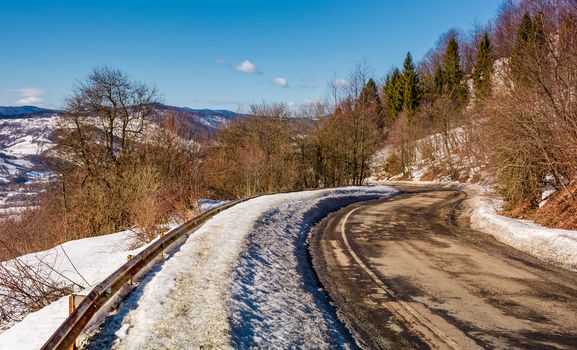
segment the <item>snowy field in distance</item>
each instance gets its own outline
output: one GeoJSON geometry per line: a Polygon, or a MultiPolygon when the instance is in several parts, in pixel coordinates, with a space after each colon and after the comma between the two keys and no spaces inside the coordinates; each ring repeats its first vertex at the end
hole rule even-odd
{"type": "Polygon", "coordinates": [[[42,162],[40,155],[44,151],[52,147],[51,135],[56,121],[56,116],[40,116],[38,117],[8,118],[6,119],[0,118],[0,219],[11,216],[17,216],[19,212],[31,204],[28,199],[39,192],[37,185],[50,180],[51,173],[42,162]]]}

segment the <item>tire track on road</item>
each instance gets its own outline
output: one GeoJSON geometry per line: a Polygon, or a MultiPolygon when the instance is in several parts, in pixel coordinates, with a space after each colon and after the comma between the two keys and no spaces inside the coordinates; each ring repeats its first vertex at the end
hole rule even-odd
{"type": "MultiPolygon", "coordinates": [[[[391,301],[382,304],[405,324],[408,327],[413,331],[419,333],[424,341],[434,349],[463,349],[454,340],[433,324],[425,315],[421,314],[409,303],[398,299],[396,295],[362,260],[355,252],[348,240],[346,232],[346,224],[351,214],[360,208],[358,206],[347,213],[341,222],[341,236],[344,244],[350,254],[363,271],[365,271],[391,301]]],[[[482,349],[476,343],[455,327],[445,322],[445,327],[452,328],[453,333],[459,333],[461,342],[465,343],[466,349],[482,349]]]]}

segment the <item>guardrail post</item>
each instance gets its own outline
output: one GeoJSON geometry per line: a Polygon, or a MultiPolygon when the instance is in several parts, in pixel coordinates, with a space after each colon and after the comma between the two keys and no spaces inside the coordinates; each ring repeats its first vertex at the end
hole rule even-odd
{"type": "MultiPolygon", "coordinates": [[[[74,293],[69,295],[69,315],[73,313],[73,312],[86,296],[84,295],[74,294],[74,293]]],[[[77,349],[76,342],[74,342],[70,345],[69,350],[75,350],[77,349]]]]}
{"type": "MultiPolygon", "coordinates": [[[[165,255],[164,246],[161,248],[163,248],[160,255],[162,261],[165,257],[165,255]]],[[[162,231],[160,233],[160,239],[162,239],[164,237],[165,233],[166,232],[162,231]]]]}
{"type": "MultiPolygon", "coordinates": [[[[129,254],[128,256],[127,254],[127,262],[128,262],[132,259],[133,259],[134,256],[129,254]]],[[[131,277],[128,281],[129,286],[130,285],[133,285],[133,278],[131,277]]]]}

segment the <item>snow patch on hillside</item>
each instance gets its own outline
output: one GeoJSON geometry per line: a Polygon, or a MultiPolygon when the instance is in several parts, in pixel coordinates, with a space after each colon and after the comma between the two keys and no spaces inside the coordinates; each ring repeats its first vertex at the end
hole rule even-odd
{"type": "MultiPolygon", "coordinates": [[[[65,283],[70,280],[86,287],[80,294],[87,294],[93,286],[99,283],[119,267],[126,262],[128,254],[135,255],[145,247],[134,249],[139,243],[135,235],[129,230],[117,233],[67,242],[54,248],[44,251],[23,256],[18,259],[45,271],[53,280],[65,283]]],[[[68,297],[66,296],[35,312],[26,315],[22,320],[0,334],[0,349],[39,349],[65,319],[68,315],[68,297]]],[[[10,266],[14,261],[1,262],[6,266],[10,266]]]]}
{"type": "Polygon", "coordinates": [[[469,140],[472,136],[472,131],[463,127],[452,128],[446,135],[442,133],[434,133],[420,139],[411,144],[410,160],[406,166],[404,173],[393,174],[386,172],[386,165],[392,158],[400,156],[399,150],[392,145],[387,145],[376,152],[371,160],[371,181],[388,180],[392,181],[410,179],[415,181],[428,180],[435,180],[445,182],[458,179],[466,182],[484,175],[483,170],[478,161],[465,152],[465,145],[470,144],[469,140]]]}
{"type": "Polygon", "coordinates": [[[510,218],[497,214],[501,207],[501,202],[491,198],[490,190],[477,185],[468,185],[467,190],[470,196],[468,204],[471,210],[471,224],[473,228],[491,235],[500,241],[522,251],[532,255],[542,260],[565,268],[577,271],[577,231],[547,228],[530,221],[510,218]]]}
{"type": "Polygon", "coordinates": [[[19,118],[0,120],[0,149],[7,154],[16,157],[21,157],[31,155],[36,155],[49,148],[52,144],[49,138],[55,125],[57,116],[50,117],[26,118],[19,118]]]}
{"type": "Polygon", "coordinates": [[[36,117],[28,117],[4,119],[0,118],[0,219],[18,215],[21,211],[30,206],[30,198],[40,192],[37,185],[49,180],[51,175],[39,156],[44,151],[54,145],[50,139],[52,131],[56,122],[56,116],[43,115],[36,117]]]}

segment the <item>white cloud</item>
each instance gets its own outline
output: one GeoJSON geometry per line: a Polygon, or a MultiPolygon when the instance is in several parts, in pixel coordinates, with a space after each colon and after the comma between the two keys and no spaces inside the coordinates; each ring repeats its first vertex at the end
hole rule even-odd
{"type": "Polygon", "coordinates": [[[297,86],[301,89],[312,89],[316,88],[315,81],[316,80],[312,77],[306,76],[302,78],[300,84],[297,86]]]}
{"type": "Polygon", "coordinates": [[[237,69],[237,70],[248,74],[253,74],[260,73],[257,68],[253,63],[248,60],[244,60],[244,61],[234,67],[237,69]]]}
{"type": "Polygon", "coordinates": [[[320,100],[316,99],[304,99],[301,101],[301,105],[313,105],[321,102],[320,100]]]}
{"type": "Polygon", "coordinates": [[[309,106],[314,105],[318,103],[322,103],[322,100],[318,99],[306,99],[306,98],[301,100],[294,102],[296,101],[290,101],[286,102],[287,106],[292,107],[298,107],[309,106]]]}
{"type": "Polygon", "coordinates": [[[39,104],[43,102],[43,99],[37,97],[31,96],[27,97],[25,97],[17,100],[16,103],[18,105],[28,105],[39,104]]]}
{"type": "Polygon", "coordinates": [[[348,81],[345,79],[339,78],[332,81],[333,85],[337,87],[344,87],[348,85],[348,81]]]}
{"type": "Polygon", "coordinates": [[[217,59],[216,62],[217,64],[222,65],[228,65],[228,61],[223,59],[217,59]]]}
{"type": "Polygon", "coordinates": [[[210,99],[209,104],[215,107],[222,108],[232,108],[236,110],[234,111],[241,111],[242,108],[244,104],[243,102],[231,100],[211,100],[210,99]]]}
{"type": "Polygon", "coordinates": [[[18,105],[26,105],[37,104],[35,105],[41,104],[44,100],[40,97],[45,94],[45,90],[40,88],[32,87],[27,87],[23,88],[11,89],[6,89],[6,91],[16,93],[22,96],[15,103],[18,105]]]}
{"type": "Polygon", "coordinates": [[[283,88],[287,88],[288,86],[288,82],[286,78],[284,77],[277,77],[273,79],[273,83],[278,86],[283,88]]]}
{"type": "Polygon", "coordinates": [[[28,87],[24,88],[16,89],[11,89],[11,91],[20,93],[23,96],[27,97],[31,97],[32,96],[37,97],[44,94],[45,90],[40,88],[32,87],[28,87]]]}

